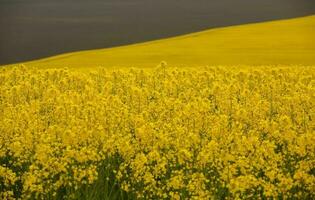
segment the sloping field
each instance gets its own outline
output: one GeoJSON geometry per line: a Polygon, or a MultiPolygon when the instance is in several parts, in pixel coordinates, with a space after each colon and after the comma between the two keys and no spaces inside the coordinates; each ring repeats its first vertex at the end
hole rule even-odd
{"type": "Polygon", "coordinates": [[[70,53],[48,58],[24,63],[30,66],[51,67],[64,67],[77,68],[102,66],[106,67],[121,66],[151,67],[156,65],[163,60],[167,61],[170,66],[178,66],[225,65],[309,65],[315,65],[315,15],[306,17],[245,25],[214,29],[178,37],[137,44],[113,48],[85,51],[70,53]]]}
{"type": "Polygon", "coordinates": [[[216,29],[174,38],[116,48],[71,53],[27,63],[21,67],[0,67],[0,199],[82,199],[86,200],[111,199],[300,199],[315,199],[315,122],[315,69],[315,54],[314,35],[315,16],[297,19],[216,29]],[[164,64],[154,68],[163,59],[171,65],[179,68],[168,67],[164,64]],[[111,68],[111,66],[137,66],[146,68],[111,68]],[[206,67],[194,67],[203,65],[215,65],[206,67]],[[99,70],[96,66],[105,66],[99,70]]]}

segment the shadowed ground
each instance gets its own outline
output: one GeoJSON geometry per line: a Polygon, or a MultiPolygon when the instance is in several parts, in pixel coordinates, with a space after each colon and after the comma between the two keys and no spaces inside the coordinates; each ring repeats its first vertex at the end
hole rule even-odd
{"type": "Polygon", "coordinates": [[[218,1],[210,0],[88,0],[69,0],[61,1],[39,0],[0,0],[0,64],[6,64],[40,58],[67,52],[89,49],[102,48],[135,43],[189,33],[216,27],[295,17],[304,15],[315,14],[315,1],[311,0],[236,0],[222,0],[218,1]]]}

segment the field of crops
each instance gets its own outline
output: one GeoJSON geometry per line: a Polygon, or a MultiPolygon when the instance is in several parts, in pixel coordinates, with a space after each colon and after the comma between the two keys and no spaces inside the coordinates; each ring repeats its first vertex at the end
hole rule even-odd
{"type": "Polygon", "coordinates": [[[120,67],[128,67],[133,66],[137,67],[150,68],[155,66],[162,60],[166,60],[169,65],[180,67],[195,67],[211,65],[215,66],[220,65],[245,65],[249,66],[266,65],[305,65],[303,66],[315,65],[315,15],[290,19],[273,21],[251,24],[246,24],[235,26],[212,29],[185,35],[142,43],[137,43],[132,45],[120,46],[114,48],[98,49],[68,53],[24,63],[28,66],[32,66],[42,68],[62,68],[66,67],[85,70],[99,66],[107,68],[120,67]]]}
{"type": "Polygon", "coordinates": [[[281,198],[315,199],[315,67],[288,66],[276,67],[206,67],[198,70],[186,68],[169,68],[163,62],[159,67],[152,69],[121,69],[111,70],[101,69],[88,73],[64,69],[38,69],[25,67],[5,68],[0,69],[0,198],[45,199],[133,199],[194,199],[281,198]]]}

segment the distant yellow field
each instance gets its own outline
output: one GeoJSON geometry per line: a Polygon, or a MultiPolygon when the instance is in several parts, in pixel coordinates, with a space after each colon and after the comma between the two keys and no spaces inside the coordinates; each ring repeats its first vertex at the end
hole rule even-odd
{"type": "Polygon", "coordinates": [[[156,66],[160,61],[165,60],[172,66],[192,66],[190,67],[205,65],[262,65],[315,65],[315,15],[306,17],[276,21],[214,29],[187,35],[166,39],[120,47],[70,53],[26,63],[24,63],[31,66],[48,67],[60,67],[81,68],[101,66],[106,67],[129,66],[142,67],[149,67],[156,66]]]}

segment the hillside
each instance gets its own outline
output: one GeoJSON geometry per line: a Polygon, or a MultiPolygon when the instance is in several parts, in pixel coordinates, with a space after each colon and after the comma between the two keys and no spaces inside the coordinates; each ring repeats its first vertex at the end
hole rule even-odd
{"type": "Polygon", "coordinates": [[[29,66],[52,67],[65,67],[76,68],[101,66],[106,67],[123,66],[149,67],[154,66],[163,60],[167,61],[169,65],[176,66],[226,65],[276,65],[280,64],[287,65],[315,65],[315,15],[306,17],[253,24],[235,26],[223,28],[212,29],[192,34],[149,42],[113,48],[84,51],[70,53],[24,63],[29,66]]]}

